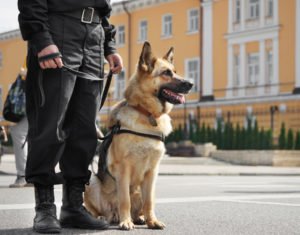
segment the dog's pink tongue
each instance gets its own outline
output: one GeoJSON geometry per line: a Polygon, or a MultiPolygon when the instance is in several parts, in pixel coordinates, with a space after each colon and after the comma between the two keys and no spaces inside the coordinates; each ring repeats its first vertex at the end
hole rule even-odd
{"type": "Polygon", "coordinates": [[[181,104],[185,103],[185,97],[183,95],[179,97],[181,98],[179,99],[181,104]]]}

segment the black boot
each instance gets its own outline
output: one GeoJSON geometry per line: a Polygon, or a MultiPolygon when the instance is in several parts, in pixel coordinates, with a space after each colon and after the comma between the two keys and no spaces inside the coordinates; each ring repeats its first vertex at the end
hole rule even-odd
{"type": "Polygon", "coordinates": [[[93,217],[86,209],[83,205],[83,193],[85,189],[85,184],[81,182],[70,182],[72,183],[67,183],[63,185],[63,204],[61,208],[60,221],[62,227],[67,228],[93,229],[106,229],[109,227],[109,223],[103,220],[98,219],[93,217]]]}
{"type": "Polygon", "coordinates": [[[60,223],[59,222],[56,216],[56,207],[54,203],[54,192],[53,185],[49,186],[39,185],[35,185],[35,194],[36,208],[35,206],[36,215],[34,219],[33,230],[39,233],[60,233],[61,229],[60,223]]]}

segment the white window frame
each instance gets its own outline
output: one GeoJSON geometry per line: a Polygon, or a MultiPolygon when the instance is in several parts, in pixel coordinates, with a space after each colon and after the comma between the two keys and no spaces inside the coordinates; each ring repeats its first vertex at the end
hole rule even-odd
{"type": "Polygon", "coordinates": [[[233,77],[234,75],[233,83],[233,87],[237,87],[239,86],[241,81],[240,82],[241,76],[241,59],[239,54],[237,54],[233,56],[233,77]]]}
{"type": "Polygon", "coordinates": [[[254,85],[258,84],[258,83],[260,76],[260,62],[259,53],[249,53],[247,57],[247,82],[246,84],[250,86],[254,86],[254,85]]]}
{"type": "Polygon", "coordinates": [[[114,95],[114,99],[116,99],[118,100],[123,98],[124,97],[124,93],[126,84],[126,74],[124,69],[120,72],[122,73],[117,74],[115,79],[114,88],[115,86],[114,95]],[[120,79],[121,78],[123,79],[120,79]]]}
{"type": "Polygon", "coordinates": [[[266,56],[266,84],[272,84],[272,83],[274,80],[274,58],[273,51],[267,51],[266,56]]]}
{"type": "Polygon", "coordinates": [[[192,89],[191,90],[192,92],[196,92],[200,90],[200,73],[201,75],[200,66],[200,58],[196,57],[197,58],[189,58],[185,60],[185,75],[186,79],[193,83],[194,85],[192,89]],[[191,62],[195,62],[196,64],[196,66],[195,71],[190,71],[190,67],[189,67],[191,62]]]}
{"type": "Polygon", "coordinates": [[[189,9],[187,13],[187,14],[188,20],[187,18],[188,26],[188,33],[195,33],[199,31],[199,9],[195,8],[191,9],[189,9]],[[194,14],[195,13],[197,14],[194,14]]]}
{"type": "Polygon", "coordinates": [[[263,1],[261,0],[248,0],[248,19],[251,20],[258,20],[260,16],[260,10],[261,12],[260,5],[260,1],[263,1]]]}
{"type": "Polygon", "coordinates": [[[116,43],[118,46],[122,46],[124,45],[126,40],[125,31],[125,25],[120,25],[118,26],[117,27],[116,43]]]}
{"type": "Polygon", "coordinates": [[[162,16],[162,38],[167,38],[172,36],[173,32],[173,16],[171,14],[167,14],[162,16]]]}
{"type": "Polygon", "coordinates": [[[234,9],[234,23],[240,23],[241,21],[241,0],[235,0],[234,9]]]}
{"type": "Polygon", "coordinates": [[[267,5],[266,10],[266,17],[273,17],[274,15],[274,0],[267,0],[267,4],[265,5],[267,5]]]}
{"type": "Polygon", "coordinates": [[[143,42],[147,40],[148,40],[148,21],[146,20],[141,20],[139,23],[139,42],[143,42]]]}

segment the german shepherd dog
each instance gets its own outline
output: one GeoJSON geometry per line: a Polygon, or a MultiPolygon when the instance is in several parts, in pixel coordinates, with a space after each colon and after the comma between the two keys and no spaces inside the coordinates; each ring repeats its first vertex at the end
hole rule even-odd
{"type": "MultiPolygon", "coordinates": [[[[155,138],[127,133],[123,133],[114,135],[107,153],[107,172],[101,180],[96,175],[92,175],[90,183],[86,188],[84,196],[85,207],[96,217],[104,217],[109,223],[118,223],[121,230],[129,230],[133,229],[135,224],[147,224],[148,228],[153,229],[162,229],[166,226],[156,218],[154,210],[155,184],[158,173],[159,162],[165,153],[165,147],[163,141],[155,138]]],[[[150,44],[145,42],[140,56],[136,71],[130,80],[125,92],[125,99],[115,106],[111,113],[109,120],[109,127],[119,124],[121,128],[125,128],[136,132],[149,134],[158,133],[162,134],[166,137],[172,131],[171,120],[169,114],[174,104],[181,104],[185,102],[184,94],[188,93],[193,85],[176,74],[173,62],[174,49],[172,47],[163,58],[158,58],[153,55],[150,44]]]]}

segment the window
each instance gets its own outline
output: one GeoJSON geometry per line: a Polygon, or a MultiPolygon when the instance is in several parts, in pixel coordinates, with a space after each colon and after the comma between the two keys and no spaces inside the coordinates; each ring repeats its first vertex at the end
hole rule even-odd
{"type": "Polygon", "coordinates": [[[198,9],[192,9],[188,11],[188,31],[191,32],[197,32],[199,27],[199,13],[198,9]]]}
{"type": "Polygon", "coordinates": [[[1,51],[0,52],[0,68],[4,67],[3,66],[3,55],[1,51]]]}
{"type": "Polygon", "coordinates": [[[273,55],[272,51],[268,51],[267,54],[266,75],[266,84],[271,84],[273,80],[273,55]]]}
{"type": "Polygon", "coordinates": [[[125,43],[125,26],[123,25],[121,25],[117,27],[117,34],[116,41],[117,45],[124,45],[125,43]]]}
{"type": "Polygon", "coordinates": [[[123,98],[124,94],[125,86],[125,73],[124,71],[120,71],[122,72],[120,73],[116,76],[115,83],[115,90],[114,97],[115,99],[119,99],[123,98]]]}
{"type": "Polygon", "coordinates": [[[162,35],[163,37],[167,37],[172,35],[172,16],[170,15],[165,15],[164,17],[163,15],[162,24],[162,35]]]}
{"type": "Polygon", "coordinates": [[[274,0],[267,0],[267,17],[273,17],[273,13],[274,13],[273,11],[274,7],[273,9],[274,5],[274,0]]]}
{"type": "Polygon", "coordinates": [[[257,53],[253,53],[248,55],[248,85],[253,85],[257,84],[259,77],[259,55],[257,53]]]}
{"type": "Polygon", "coordinates": [[[235,23],[239,23],[241,19],[241,0],[236,0],[235,3],[235,23]]]}
{"type": "Polygon", "coordinates": [[[139,41],[141,41],[142,42],[147,40],[148,23],[146,20],[142,20],[139,25],[139,41]]]}
{"type": "Polygon", "coordinates": [[[185,73],[188,80],[194,84],[192,91],[198,91],[199,89],[200,72],[199,65],[199,59],[197,58],[195,59],[190,59],[186,60],[185,73]]]}
{"type": "Polygon", "coordinates": [[[249,0],[249,19],[254,20],[259,18],[259,0],[249,0]]]}
{"type": "Polygon", "coordinates": [[[240,85],[240,57],[239,55],[235,55],[234,58],[234,69],[233,67],[234,71],[233,69],[234,73],[234,77],[233,86],[235,86],[235,87],[240,85]]]}

